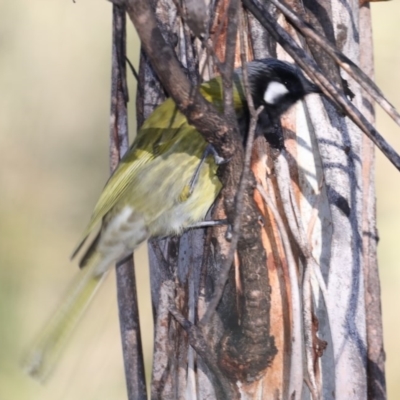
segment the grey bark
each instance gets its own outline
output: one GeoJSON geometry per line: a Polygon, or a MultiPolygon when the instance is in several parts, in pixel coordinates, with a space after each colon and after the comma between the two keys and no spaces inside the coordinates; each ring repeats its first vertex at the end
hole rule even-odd
{"type": "MultiPolygon", "coordinates": [[[[117,292],[121,337],[128,396],[128,400],[143,400],[147,399],[144,367],[138,309],[135,275],[133,262],[133,258],[118,264],[116,268],[117,292]]],[[[129,145],[128,132],[127,103],[129,99],[126,82],[125,54],[126,46],[126,18],[124,9],[114,5],[113,9],[112,64],[111,93],[110,132],[110,169],[112,173],[120,159],[127,150],[129,145]]]]}

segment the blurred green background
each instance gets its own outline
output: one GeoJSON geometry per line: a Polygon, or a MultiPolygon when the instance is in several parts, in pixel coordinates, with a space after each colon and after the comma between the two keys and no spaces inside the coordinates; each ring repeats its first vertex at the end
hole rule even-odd
{"type": "MultiPolygon", "coordinates": [[[[74,337],[52,379],[44,386],[27,378],[17,366],[23,350],[54,309],[76,270],[76,266],[68,261],[70,253],[81,233],[108,174],[108,141],[111,27],[111,3],[95,0],[65,1],[57,0],[13,1],[1,0],[0,8],[0,400],[78,400],[126,399],[119,336],[114,277],[108,280],[74,337]]],[[[379,252],[389,398],[400,396],[400,343],[398,339],[400,324],[400,262],[399,230],[400,222],[400,175],[378,152],[377,171],[379,252]]],[[[400,109],[400,1],[373,4],[376,80],[392,102],[400,109]]],[[[396,148],[400,150],[400,130],[378,109],[378,128],[396,148]]],[[[146,261],[146,252],[142,248],[136,256],[139,295],[149,293],[147,270],[141,267],[146,261]]],[[[142,300],[140,305],[142,322],[147,328],[143,339],[145,351],[150,351],[152,340],[150,303],[142,300]]],[[[133,30],[129,22],[129,57],[136,65],[138,51],[133,30]]],[[[132,100],[130,107],[130,126],[135,126],[134,104],[132,100]]],[[[129,86],[133,100],[135,83],[130,76],[129,86]]]]}

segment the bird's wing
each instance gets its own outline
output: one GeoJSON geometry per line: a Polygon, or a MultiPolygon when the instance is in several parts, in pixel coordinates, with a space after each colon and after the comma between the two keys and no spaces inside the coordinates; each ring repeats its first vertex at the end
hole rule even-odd
{"type": "MultiPolygon", "coordinates": [[[[102,220],[105,215],[111,210],[124,195],[136,177],[140,176],[140,169],[157,157],[164,154],[175,144],[177,135],[182,135],[181,140],[191,141],[183,131],[196,128],[190,127],[187,119],[177,108],[172,99],[167,99],[148,118],[138,132],[133,144],[121,161],[116,169],[106,184],[104,189],[96,205],[89,223],[81,238],[79,243],[72,255],[72,259],[79,251],[89,235],[102,220]]],[[[220,77],[203,84],[199,89],[208,101],[213,102],[217,109],[222,109],[222,87],[220,77]]],[[[242,106],[241,97],[237,87],[234,87],[234,100],[235,108],[238,108],[237,113],[242,106]]],[[[189,142],[184,145],[189,147],[189,142]]]]}
{"type": "Polygon", "coordinates": [[[136,177],[140,176],[140,170],[155,158],[161,155],[173,142],[175,136],[187,122],[184,116],[180,112],[175,113],[173,102],[168,100],[161,105],[156,110],[146,121],[138,132],[137,136],[133,144],[121,160],[116,169],[107,182],[101,194],[95,207],[90,221],[81,238],[78,245],[72,254],[72,258],[78,253],[87,238],[96,227],[101,222],[103,218],[118,202],[124,195],[136,177]]]}

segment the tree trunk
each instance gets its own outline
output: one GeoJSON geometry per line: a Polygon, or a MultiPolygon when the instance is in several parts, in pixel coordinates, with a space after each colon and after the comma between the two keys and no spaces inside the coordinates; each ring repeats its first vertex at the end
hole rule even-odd
{"type": "MultiPolygon", "coordinates": [[[[252,169],[259,188],[248,193],[253,197],[248,213],[256,211],[263,217],[251,229],[244,223],[235,259],[217,311],[207,325],[198,327],[213,293],[231,244],[225,240],[226,227],[192,230],[178,237],[150,241],[149,248],[155,327],[154,361],[151,390],[152,399],[366,399],[385,399],[384,359],[376,246],[374,171],[374,146],[355,125],[322,96],[312,96],[289,111],[281,120],[286,149],[279,153],[271,149],[264,138],[258,138],[252,152],[252,169]]],[[[372,77],[373,69],[370,16],[368,6],[359,7],[358,0],[307,0],[303,3],[292,0],[290,6],[372,77]]],[[[174,49],[189,79],[196,84],[201,80],[199,71],[203,71],[203,80],[213,76],[217,70],[198,39],[194,39],[173,0],[159,0],[153,4],[162,36],[174,49]]],[[[372,100],[346,75],[312,42],[301,36],[269,2],[267,9],[301,47],[309,51],[330,80],[345,88],[345,80],[355,96],[353,102],[371,122],[374,118],[372,100]]],[[[272,57],[292,60],[246,9],[244,15],[246,59],[272,57]]],[[[139,126],[166,95],[146,55],[141,51],[137,105],[139,126]]],[[[224,61],[230,1],[220,0],[208,4],[210,39],[220,60],[224,61]]],[[[212,214],[215,219],[223,217],[230,201],[228,193],[223,191],[212,214]]],[[[240,66],[240,46],[236,45],[235,65],[240,66]]]]}

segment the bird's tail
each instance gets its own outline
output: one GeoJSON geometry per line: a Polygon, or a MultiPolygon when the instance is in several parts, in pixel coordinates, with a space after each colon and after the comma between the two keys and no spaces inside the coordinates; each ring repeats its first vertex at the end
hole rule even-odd
{"type": "Polygon", "coordinates": [[[45,381],[54,368],[65,345],[67,340],[87,308],[90,302],[107,274],[108,268],[100,268],[103,273],[99,273],[99,261],[103,263],[100,259],[100,255],[97,254],[89,265],[78,274],[72,284],[64,301],[36,339],[23,361],[23,367],[29,375],[40,381],[45,381]]]}

